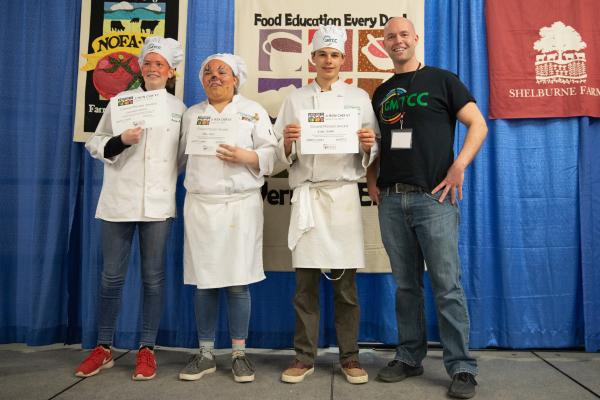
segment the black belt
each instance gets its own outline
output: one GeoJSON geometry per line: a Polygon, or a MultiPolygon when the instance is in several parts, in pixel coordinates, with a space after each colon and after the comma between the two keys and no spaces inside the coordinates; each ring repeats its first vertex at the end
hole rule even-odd
{"type": "Polygon", "coordinates": [[[383,189],[384,192],[388,194],[393,193],[403,193],[422,192],[426,192],[424,191],[426,190],[419,186],[409,184],[401,183],[395,183],[383,189]]]}

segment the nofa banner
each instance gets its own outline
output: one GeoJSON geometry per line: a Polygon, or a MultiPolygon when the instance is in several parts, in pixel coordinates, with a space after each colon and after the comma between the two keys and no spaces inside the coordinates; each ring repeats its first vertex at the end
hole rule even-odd
{"type": "MultiPolygon", "coordinates": [[[[73,141],[85,141],[97,126],[110,98],[122,91],[139,87],[141,83],[141,76],[138,59],[145,38],[152,36],[168,37],[178,40],[184,47],[187,17],[187,0],[142,0],[117,2],[97,0],[82,0],[80,40],[80,57],[77,87],[76,112],[73,141]]],[[[177,80],[175,94],[179,99],[183,97],[184,60],[177,68],[177,80]]]]}

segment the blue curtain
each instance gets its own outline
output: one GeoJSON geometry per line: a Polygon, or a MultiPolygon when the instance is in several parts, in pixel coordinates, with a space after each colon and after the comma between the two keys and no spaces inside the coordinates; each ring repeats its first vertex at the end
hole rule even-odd
{"type": "MultiPolygon", "coordinates": [[[[72,142],[79,41],[80,2],[61,0],[47,3],[28,0],[8,3],[0,19],[2,34],[0,49],[4,62],[0,64],[0,133],[5,147],[0,157],[0,222],[0,267],[4,277],[0,282],[0,343],[22,342],[34,345],[62,342],[96,345],[97,292],[101,269],[100,226],[94,215],[102,180],[102,164],[90,158],[81,144],[72,142]]],[[[459,250],[463,266],[463,282],[471,310],[471,347],[550,348],[585,346],[588,351],[600,350],[600,235],[600,203],[593,195],[600,190],[600,126],[595,118],[489,121],[490,132],[487,141],[466,174],[461,214],[461,235],[459,250]]],[[[473,92],[483,113],[487,114],[489,90],[488,85],[484,0],[426,0],[425,63],[455,71],[473,92]]],[[[211,53],[233,50],[234,1],[189,0],[184,102],[190,106],[204,99],[197,75],[200,62],[211,53]]],[[[249,346],[278,348],[291,346],[294,327],[293,305],[294,275],[290,273],[267,273],[267,279],[251,287],[253,299],[249,346]]],[[[197,345],[193,305],[193,288],[182,285],[182,218],[176,219],[168,245],[166,301],[157,343],[168,346],[193,347],[197,345]]],[[[395,283],[389,274],[359,274],[358,283],[361,306],[361,341],[393,344],[397,338],[394,310],[395,283]]],[[[139,262],[135,245],[114,344],[126,348],[135,348],[139,337],[140,295],[139,262]]],[[[320,346],[335,344],[331,286],[324,281],[321,286],[322,306],[320,346]]],[[[432,340],[437,339],[436,318],[427,279],[427,327],[432,340]]],[[[220,312],[217,346],[229,346],[225,309],[220,312]]],[[[457,151],[464,141],[465,131],[459,127],[456,144],[457,151]]],[[[182,216],[183,190],[178,191],[178,214],[182,216]]]]}
{"type": "Polygon", "coordinates": [[[585,349],[589,351],[600,351],[600,226],[598,222],[600,214],[600,198],[596,196],[600,191],[600,158],[597,153],[600,148],[600,123],[599,119],[581,118],[580,125],[580,162],[579,166],[580,186],[579,190],[580,194],[581,241],[583,304],[584,332],[585,349]]]}
{"type": "MultiPolygon", "coordinates": [[[[469,304],[471,319],[471,346],[476,347],[496,346],[517,348],[538,347],[574,347],[582,344],[581,291],[581,274],[578,182],[579,120],[572,119],[500,120],[488,121],[490,131],[487,141],[466,175],[465,184],[466,197],[461,206],[461,237],[459,249],[464,272],[463,281],[469,304]]],[[[457,73],[472,91],[483,113],[487,115],[489,95],[484,1],[428,1],[426,20],[426,58],[430,64],[441,66],[457,73]]],[[[464,141],[465,129],[458,129],[455,151],[459,149],[464,141]]]]}
{"type": "Polygon", "coordinates": [[[0,130],[3,150],[0,156],[0,268],[3,276],[0,282],[0,343],[20,342],[39,344],[65,341],[68,327],[70,251],[70,240],[75,222],[75,200],[78,188],[82,157],[80,146],[72,143],[73,118],[78,48],[80,7],[78,2],[7,2],[0,17],[2,63],[0,69],[2,88],[0,92],[0,130]]]}

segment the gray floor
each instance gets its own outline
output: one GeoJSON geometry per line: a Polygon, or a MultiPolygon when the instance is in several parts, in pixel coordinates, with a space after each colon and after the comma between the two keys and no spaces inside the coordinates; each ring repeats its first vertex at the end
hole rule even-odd
{"type": "MultiPolygon", "coordinates": [[[[257,368],[256,380],[252,383],[240,384],[233,381],[230,370],[230,357],[227,351],[218,351],[217,372],[194,382],[178,381],[178,372],[188,358],[188,350],[165,348],[157,349],[159,368],[157,377],[153,381],[133,382],[131,376],[135,361],[135,352],[115,351],[115,366],[91,378],[83,379],[73,376],[74,369],[87,353],[76,346],[62,346],[30,347],[20,344],[0,345],[0,399],[241,399],[429,399],[445,399],[449,380],[442,366],[440,350],[432,349],[424,363],[425,375],[396,383],[382,383],[374,380],[377,370],[393,357],[391,350],[361,350],[361,361],[371,379],[367,385],[351,385],[345,381],[338,367],[336,349],[326,349],[320,352],[315,374],[299,384],[284,384],[279,381],[280,373],[291,360],[293,352],[252,349],[248,351],[257,368]]],[[[478,359],[480,371],[477,399],[600,399],[600,353],[541,351],[473,351],[474,356],[478,359]]]]}

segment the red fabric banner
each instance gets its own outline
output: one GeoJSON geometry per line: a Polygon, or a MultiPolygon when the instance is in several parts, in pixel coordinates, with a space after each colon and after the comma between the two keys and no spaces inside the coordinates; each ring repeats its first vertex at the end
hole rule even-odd
{"type": "Polygon", "coordinates": [[[600,0],[486,0],[487,39],[489,59],[490,105],[490,118],[530,118],[587,116],[600,117],[600,0]]]}

